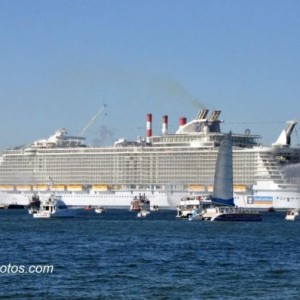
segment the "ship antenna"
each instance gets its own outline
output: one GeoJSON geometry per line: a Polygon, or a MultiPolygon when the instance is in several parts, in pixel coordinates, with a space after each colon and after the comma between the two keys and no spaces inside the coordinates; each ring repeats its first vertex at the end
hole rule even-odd
{"type": "Polygon", "coordinates": [[[103,104],[100,108],[96,113],[85,126],[80,132],[80,133],[77,135],[81,137],[84,136],[85,133],[94,122],[97,119],[107,106],[106,104],[103,104]]]}

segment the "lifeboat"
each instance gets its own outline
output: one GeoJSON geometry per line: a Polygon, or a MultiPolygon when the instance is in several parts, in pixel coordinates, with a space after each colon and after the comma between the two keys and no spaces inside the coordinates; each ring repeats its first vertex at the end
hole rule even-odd
{"type": "Polygon", "coordinates": [[[207,188],[207,191],[210,193],[214,192],[213,191],[213,185],[209,185],[207,188]]]}
{"type": "Polygon", "coordinates": [[[108,186],[106,185],[96,184],[98,185],[92,185],[92,190],[97,191],[106,191],[108,190],[108,186]]]}
{"type": "Polygon", "coordinates": [[[205,186],[201,185],[192,184],[188,186],[188,190],[192,191],[196,191],[203,192],[205,191],[205,186]]]}
{"type": "Polygon", "coordinates": [[[10,185],[0,185],[0,191],[13,191],[14,190],[14,186],[10,185]]]}
{"type": "Polygon", "coordinates": [[[29,185],[19,185],[17,186],[16,187],[17,191],[30,191],[31,190],[31,186],[29,185]]]}
{"type": "Polygon", "coordinates": [[[45,185],[39,184],[41,185],[37,185],[33,186],[33,190],[36,191],[47,191],[48,190],[48,186],[46,185],[45,185]]]}
{"type": "Polygon", "coordinates": [[[233,185],[233,191],[236,192],[245,192],[246,190],[246,186],[245,185],[237,184],[235,185],[233,185]]]}
{"type": "Polygon", "coordinates": [[[68,185],[67,188],[68,191],[82,191],[83,188],[82,185],[77,185],[73,184],[75,185],[68,185]]]}
{"type": "Polygon", "coordinates": [[[51,188],[52,191],[64,191],[65,190],[65,186],[63,185],[53,185],[51,188]]]}

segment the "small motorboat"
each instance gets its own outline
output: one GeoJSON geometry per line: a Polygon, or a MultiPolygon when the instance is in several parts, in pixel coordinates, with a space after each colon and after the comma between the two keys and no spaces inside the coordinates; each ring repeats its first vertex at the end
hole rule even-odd
{"type": "Polygon", "coordinates": [[[105,212],[105,211],[104,207],[100,206],[101,207],[96,207],[95,210],[96,213],[100,214],[105,212]]]}
{"type": "Polygon", "coordinates": [[[88,205],[84,207],[84,210],[87,211],[93,211],[94,210],[92,206],[90,205],[88,205]]]}
{"type": "Polygon", "coordinates": [[[285,220],[293,221],[297,218],[299,214],[299,210],[297,209],[291,209],[287,211],[285,218],[285,220]]]}
{"type": "Polygon", "coordinates": [[[42,201],[40,207],[37,211],[33,212],[32,213],[34,218],[66,218],[75,217],[77,214],[78,210],[73,208],[69,208],[64,202],[61,198],[61,196],[59,196],[51,195],[49,199],[42,201]]]}
{"type": "Polygon", "coordinates": [[[150,211],[158,211],[159,210],[159,206],[158,205],[154,205],[150,207],[150,211]]]}

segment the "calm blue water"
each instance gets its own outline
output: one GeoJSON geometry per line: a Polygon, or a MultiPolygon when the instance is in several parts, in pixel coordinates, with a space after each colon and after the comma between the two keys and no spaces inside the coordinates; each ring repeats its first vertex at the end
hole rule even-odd
{"type": "Polygon", "coordinates": [[[283,213],[265,213],[263,222],[255,223],[231,223],[193,222],[175,219],[175,211],[162,211],[154,212],[145,219],[138,219],[135,213],[119,210],[112,210],[100,215],[73,219],[47,220],[35,220],[23,210],[0,210],[0,217],[0,265],[3,271],[8,264],[28,267],[32,265],[53,265],[54,269],[53,274],[0,273],[0,297],[7,299],[24,299],[28,298],[43,299],[266,299],[300,299],[300,222],[285,222],[283,213]]]}

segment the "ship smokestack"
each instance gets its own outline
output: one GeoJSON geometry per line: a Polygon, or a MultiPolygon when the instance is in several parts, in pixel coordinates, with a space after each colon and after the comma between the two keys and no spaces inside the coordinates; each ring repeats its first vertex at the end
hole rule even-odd
{"type": "Polygon", "coordinates": [[[162,134],[164,135],[168,134],[168,116],[166,115],[165,114],[162,118],[162,134]]]}
{"type": "Polygon", "coordinates": [[[147,114],[146,117],[146,142],[149,143],[150,143],[150,138],[152,135],[152,114],[147,114]]]}
{"type": "Polygon", "coordinates": [[[291,143],[291,135],[297,122],[295,120],[291,120],[286,122],[286,126],[285,127],[278,138],[276,142],[271,145],[275,146],[284,147],[289,147],[291,143]]]}
{"type": "Polygon", "coordinates": [[[187,120],[186,117],[180,117],[179,120],[179,128],[181,128],[185,125],[187,120]]]}
{"type": "Polygon", "coordinates": [[[207,115],[209,111],[208,109],[203,109],[201,110],[200,110],[197,116],[197,119],[201,120],[206,118],[207,115]]]}

